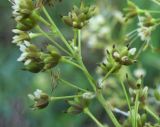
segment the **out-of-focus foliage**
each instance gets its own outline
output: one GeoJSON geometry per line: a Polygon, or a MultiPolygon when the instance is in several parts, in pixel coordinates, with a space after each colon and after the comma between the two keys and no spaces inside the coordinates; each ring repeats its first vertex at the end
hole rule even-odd
{"type": "MultiPolygon", "coordinates": [[[[72,91],[66,91],[65,86],[57,87],[55,91],[51,92],[52,85],[50,77],[50,73],[47,74],[41,73],[37,75],[26,72],[24,73],[21,69],[22,67],[16,60],[20,53],[15,50],[15,47],[11,42],[12,35],[11,30],[13,27],[14,22],[11,15],[11,4],[6,0],[1,0],[0,3],[1,18],[0,21],[0,127],[10,127],[8,126],[17,127],[53,127],[75,127],[75,125],[81,127],[83,126],[88,127],[94,127],[90,121],[85,115],[81,114],[75,117],[71,115],[65,114],[62,109],[66,108],[66,103],[53,103],[47,108],[41,111],[33,111],[28,107],[30,107],[27,95],[30,91],[34,91],[37,87],[51,94],[59,94],[63,93],[65,95],[72,91]]],[[[160,52],[155,52],[150,50],[145,52],[141,55],[140,60],[142,60],[141,66],[146,70],[146,75],[144,79],[144,83],[152,88],[156,88],[156,86],[160,85],[160,52]]],[[[49,6],[49,12],[52,16],[55,21],[61,28],[65,35],[70,39],[71,37],[71,31],[68,31],[68,27],[63,23],[61,19],[61,15],[65,14],[71,9],[73,4],[79,5],[79,0],[68,0],[63,0],[63,2],[57,4],[53,8],[49,6]]],[[[69,81],[76,83],[80,86],[85,88],[88,82],[80,71],[72,66],[66,65],[59,65],[57,69],[61,67],[63,71],[61,73],[62,76],[69,81]]],[[[103,52],[102,50],[95,51],[88,48],[84,42],[84,50],[83,54],[85,63],[91,72],[93,72],[98,61],[101,61],[103,52]]],[[[133,0],[138,3],[142,8],[159,9],[157,5],[153,3],[142,0],[133,0]]],[[[160,40],[159,36],[160,32],[158,28],[152,35],[152,43],[154,47],[160,47],[160,40]]],[[[124,1],[116,0],[110,0],[111,7],[114,9],[118,9],[122,10],[122,7],[124,7],[124,1]]],[[[104,121],[105,121],[110,122],[103,117],[103,113],[100,106],[95,104],[93,108],[95,114],[104,121]]],[[[106,6],[105,3],[106,0],[100,0],[95,1],[91,0],[86,0],[86,3],[106,6]]],[[[137,66],[131,66],[131,72],[133,72],[137,66]]],[[[116,94],[109,91],[105,91],[109,95],[116,94]]],[[[116,86],[112,86],[111,90],[115,91],[114,90],[116,86]]],[[[36,40],[44,42],[48,40],[36,40]]],[[[134,24],[131,29],[135,27],[134,24]]],[[[62,85],[58,83],[58,86],[62,85]]],[[[116,35],[116,30],[114,31],[116,35]]],[[[108,25],[110,25],[108,21],[108,25]]]]}

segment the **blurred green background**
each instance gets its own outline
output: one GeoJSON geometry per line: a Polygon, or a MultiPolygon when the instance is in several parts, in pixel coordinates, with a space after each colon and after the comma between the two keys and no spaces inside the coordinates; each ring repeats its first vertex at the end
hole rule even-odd
{"type": "MultiPolygon", "coordinates": [[[[38,88],[43,90],[51,94],[51,86],[50,73],[46,73],[32,74],[21,70],[22,64],[16,61],[20,54],[17,47],[11,43],[13,35],[11,31],[14,27],[15,23],[12,18],[11,11],[12,13],[11,4],[6,0],[0,0],[0,10],[1,14],[0,21],[0,127],[63,127],[83,127],[81,126],[90,127],[94,127],[95,125],[85,115],[81,114],[75,117],[76,116],[66,114],[63,112],[66,107],[66,102],[58,102],[50,104],[46,109],[38,111],[33,111],[29,108],[30,104],[27,94],[32,92],[38,88]]],[[[149,51],[142,54],[141,58],[143,67],[147,70],[147,75],[145,79],[145,82],[152,87],[155,88],[157,84],[155,80],[159,83],[160,73],[160,52],[156,53],[149,51]]],[[[78,4],[80,0],[63,0],[62,4],[57,4],[54,8],[50,9],[49,13],[54,17],[55,21],[60,28],[69,39],[72,37],[70,33],[66,28],[70,28],[65,26],[59,17],[71,9],[73,4],[78,4]]],[[[84,88],[88,86],[84,85],[88,83],[82,73],[78,70],[71,66],[62,64],[57,68],[62,68],[63,71],[62,76],[69,81],[79,84],[84,88]]],[[[94,70],[95,65],[94,60],[96,58],[95,54],[88,60],[88,55],[84,53],[85,57],[84,61],[91,71],[94,70]]],[[[159,29],[152,35],[153,45],[156,47],[160,47],[160,42],[159,37],[160,33],[159,29]]],[[[95,104],[93,108],[98,117],[105,120],[102,121],[109,121],[103,118],[104,113],[100,106],[95,104]]],[[[151,8],[158,9],[158,6],[149,3],[144,0],[135,1],[139,2],[141,7],[146,8],[151,8]]],[[[65,89],[67,88],[63,86],[57,88],[58,90],[53,94],[60,95],[66,95],[72,91],[65,89]]],[[[124,5],[124,1],[116,0],[112,0],[113,5],[118,8],[124,5]]],[[[86,0],[88,4],[97,2],[90,0],[86,0]]],[[[133,65],[132,69],[136,68],[133,65]]],[[[99,57],[99,54],[96,56],[99,57]]],[[[102,59],[98,58],[100,60],[102,59]]]]}

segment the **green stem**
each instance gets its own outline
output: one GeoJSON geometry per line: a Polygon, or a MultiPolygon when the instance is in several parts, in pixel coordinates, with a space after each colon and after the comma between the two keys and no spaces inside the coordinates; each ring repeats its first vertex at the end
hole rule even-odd
{"type": "Polygon", "coordinates": [[[65,80],[61,79],[59,79],[62,83],[75,89],[80,90],[84,92],[88,92],[88,91],[73,84],[65,80]]]}
{"type": "Polygon", "coordinates": [[[104,127],[96,118],[89,110],[88,108],[85,108],[83,112],[89,116],[99,127],[104,127]]]}
{"type": "Polygon", "coordinates": [[[43,35],[42,33],[29,33],[29,37],[32,39],[43,35]]]}
{"type": "MultiPolygon", "coordinates": [[[[120,83],[123,89],[123,91],[125,95],[129,109],[130,113],[131,113],[131,118],[134,118],[132,116],[133,116],[130,103],[129,97],[126,90],[124,83],[120,80],[120,83]]],[[[135,122],[131,121],[132,123],[132,127],[134,127],[134,123],[135,122]]]]}
{"type": "Polygon", "coordinates": [[[73,51],[71,47],[68,42],[60,31],[57,27],[52,19],[45,8],[43,6],[43,11],[46,16],[50,22],[53,26],[52,30],[55,32],[56,29],[57,32],[58,34],[66,46],[70,51],[73,55],[73,51]],[[55,29],[55,30],[53,29],[54,27],[55,29]]]}
{"type": "Polygon", "coordinates": [[[147,12],[152,13],[160,14],[160,11],[152,10],[140,10],[140,12],[145,13],[147,12]]]}
{"type": "Polygon", "coordinates": [[[74,46],[77,46],[77,40],[78,36],[77,33],[77,29],[74,29],[74,46]]]}
{"type": "Polygon", "coordinates": [[[79,54],[82,55],[81,52],[81,30],[78,30],[78,42],[79,54]]]}
{"type": "Polygon", "coordinates": [[[72,65],[82,70],[84,69],[79,65],[75,63],[70,60],[69,60],[64,57],[63,58],[62,56],[61,61],[72,65]]]}
{"type": "Polygon", "coordinates": [[[157,0],[150,0],[159,5],[160,5],[160,1],[159,3],[157,0]]]}
{"type": "Polygon", "coordinates": [[[45,32],[39,27],[41,26],[37,26],[36,29],[40,32],[47,38],[58,48],[67,54],[70,55],[70,53],[62,47],[56,42],[45,32]]]}
{"type": "Polygon", "coordinates": [[[129,98],[125,87],[124,83],[120,80],[121,83],[120,83],[123,89],[123,91],[125,95],[129,109],[131,112],[131,107],[129,98]]]}
{"type": "Polygon", "coordinates": [[[107,79],[110,74],[114,71],[115,67],[114,65],[110,70],[104,77],[101,82],[102,83],[107,79]]]}
{"type": "Polygon", "coordinates": [[[155,121],[156,119],[159,123],[160,122],[160,118],[152,111],[151,112],[151,108],[150,110],[148,106],[145,106],[144,108],[149,114],[155,118],[155,121]]]}
{"type": "Polygon", "coordinates": [[[137,92],[136,97],[134,109],[134,127],[137,127],[137,118],[138,114],[139,100],[139,90],[138,93],[137,92]]]}
{"type": "Polygon", "coordinates": [[[49,21],[47,21],[36,12],[38,11],[34,11],[33,16],[35,18],[47,26],[51,26],[50,22],[49,24],[48,22],[49,21]]]}
{"type": "Polygon", "coordinates": [[[77,97],[81,97],[83,95],[70,95],[72,96],[67,96],[55,97],[50,97],[50,101],[59,100],[69,99],[77,97]]]}
{"type": "Polygon", "coordinates": [[[107,102],[106,101],[101,93],[100,92],[97,96],[97,98],[107,113],[109,117],[112,121],[115,126],[116,127],[121,127],[121,126],[115,117],[111,109],[112,109],[111,105],[107,102]]]}
{"type": "Polygon", "coordinates": [[[83,63],[81,56],[80,57],[78,60],[78,61],[82,68],[84,73],[86,76],[94,91],[96,92],[96,82],[95,81],[88,71],[83,63]]]}

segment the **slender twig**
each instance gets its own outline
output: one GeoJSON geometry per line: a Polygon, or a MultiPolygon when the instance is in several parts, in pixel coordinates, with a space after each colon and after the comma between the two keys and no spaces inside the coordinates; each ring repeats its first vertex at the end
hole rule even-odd
{"type": "Polygon", "coordinates": [[[61,62],[64,62],[72,65],[82,70],[84,69],[79,65],[72,61],[67,59],[68,58],[62,57],[61,60],[61,62]]]}
{"type": "Polygon", "coordinates": [[[55,32],[55,31],[56,30],[56,31],[66,46],[70,51],[73,55],[73,51],[67,40],[66,40],[64,36],[57,27],[52,19],[45,8],[46,7],[43,7],[43,11],[46,16],[50,22],[50,23],[54,26],[50,28],[55,32]],[[54,29],[52,28],[55,28],[55,30],[54,29]]]}
{"type": "Polygon", "coordinates": [[[74,46],[77,46],[77,37],[78,39],[77,29],[74,29],[74,46]]]}
{"type": "Polygon", "coordinates": [[[136,95],[135,103],[134,108],[134,127],[137,127],[137,118],[138,114],[139,100],[139,90],[136,95]]]}
{"type": "Polygon", "coordinates": [[[60,78],[59,81],[60,81],[65,85],[69,86],[75,89],[80,90],[84,92],[88,92],[88,91],[82,88],[78,87],[78,86],[71,83],[67,81],[60,78]]]}
{"type": "Polygon", "coordinates": [[[50,101],[57,100],[62,100],[69,99],[77,97],[81,97],[83,95],[72,95],[70,96],[66,96],[54,97],[55,96],[51,97],[50,96],[50,101]]]}
{"type": "Polygon", "coordinates": [[[83,71],[87,78],[94,91],[96,92],[96,82],[95,81],[88,71],[84,64],[81,57],[80,59],[79,57],[78,61],[81,66],[83,69],[83,71]]]}
{"type": "Polygon", "coordinates": [[[121,127],[121,126],[117,120],[112,112],[111,108],[112,110],[112,108],[110,104],[105,100],[101,93],[100,92],[97,96],[98,99],[101,104],[107,113],[109,117],[112,121],[115,126],[116,127],[121,127]]]}
{"type": "Polygon", "coordinates": [[[81,52],[81,42],[82,44],[81,39],[81,30],[78,30],[78,42],[79,54],[82,55],[81,52]]]}
{"type": "Polygon", "coordinates": [[[44,31],[39,27],[41,26],[37,26],[36,29],[40,32],[47,38],[58,48],[63,51],[67,54],[70,55],[70,53],[61,46],[56,42],[44,31]]]}
{"type": "Polygon", "coordinates": [[[154,116],[152,117],[156,119],[154,120],[158,120],[156,121],[160,122],[160,118],[147,106],[145,106],[144,109],[152,116],[154,116]]]}
{"type": "Polygon", "coordinates": [[[101,82],[102,83],[107,79],[110,74],[114,71],[115,67],[114,65],[109,71],[103,78],[101,82]]]}
{"type": "Polygon", "coordinates": [[[88,108],[85,108],[83,112],[89,116],[99,127],[105,127],[101,124],[102,123],[98,121],[96,117],[92,114],[88,108]]]}

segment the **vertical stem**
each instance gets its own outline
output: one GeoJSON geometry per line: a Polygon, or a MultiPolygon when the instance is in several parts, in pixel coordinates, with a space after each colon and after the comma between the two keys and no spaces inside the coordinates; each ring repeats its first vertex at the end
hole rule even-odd
{"type": "Polygon", "coordinates": [[[131,112],[131,107],[129,98],[124,84],[121,80],[121,85],[123,89],[123,91],[125,95],[129,109],[131,112]]]}
{"type": "Polygon", "coordinates": [[[139,90],[138,93],[137,92],[136,97],[134,109],[134,116],[135,114],[134,118],[135,122],[134,120],[134,127],[137,127],[137,117],[138,113],[139,101],[139,90]]]}
{"type": "Polygon", "coordinates": [[[79,54],[82,55],[81,52],[81,42],[82,44],[81,39],[81,30],[78,30],[78,42],[79,54]]]}
{"type": "Polygon", "coordinates": [[[83,63],[82,58],[79,58],[78,60],[83,69],[82,71],[83,71],[86,76],[94,91],[96,92],[96,83],[93,78],[88,71],[83,63]]]}
{"type": "Polygon", "coordinates": [[[104,127],[96,118],[89,110],[90,109],[86,108],[84,109],[84,113],[88,115],[99,127],[104,127]]]}
{"type": "Polygon", "coordinates": [[[78,30],[78,49],[79,53],[77,59],[77,60],[83,69],[82,71],[83,71],[86,76],[88,80],[95,92],[96,92],[96,83],[93,78],[88,71],[85,66],[82,59],[81,49],[82,51],[81,46],[81,42],[82,44],[81,39],[81,30],[78,30]]]}
{"type": "Polygon", "coordinates": [[[77,29],[74,29],[74,46],[77,46],[77,40],[78,34],[77,33],[77,29]]]}
{"type": "Polygon", "coordinates": [[[97,96],[98,99],[101,104],[105,110],[112,121],[115,126],[116,127],[121,127],[121,126],[117,120],[112,112],[111,108],[112,108],[110,104],[106,102],[106,101],[100,92],[97,96]]]}
{"type": "MultiPolygon", "coordinates": [[[[133,118],[133,114],[132,113],[130,101],[124,84],[120,79],[120,83],[123,89],[123,91],[125,95],[129,109],[131,116],[131,118],[133,118]]],[[[134,121],[130,121],[132,122],[132,127],[134,127],[134,121]]]]}

